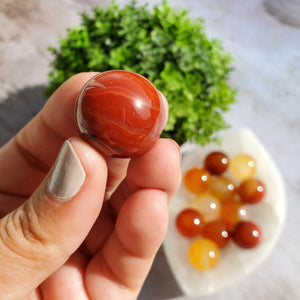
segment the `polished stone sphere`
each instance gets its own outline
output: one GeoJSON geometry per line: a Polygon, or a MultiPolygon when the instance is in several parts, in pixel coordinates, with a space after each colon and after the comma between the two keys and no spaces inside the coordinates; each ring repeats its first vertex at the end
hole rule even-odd
{"type": "Polygon", "coordinates": [[[164,126],[165,120],[165,113],[163,103],[160,94],[153,84],[146,78],[138,74],[132,72],[119,70],[114,70],[101,73],[89,80],[80,93],[77,100],[75,115],[76,123],[81,137],[89,143],[104,155],[124,158],[131,157],[144,153],[152,147],[159,137],[164,126]]]}

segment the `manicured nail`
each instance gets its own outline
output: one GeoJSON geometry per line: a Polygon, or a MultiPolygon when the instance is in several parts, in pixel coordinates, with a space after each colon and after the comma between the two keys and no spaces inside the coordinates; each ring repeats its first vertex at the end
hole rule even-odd
{"type": "Polygon", "coordinates": [[[57,198],[63,201],[66,201],[76,195],[85,181],[86,175],[84,170],[79,159],[76,154],[70,142],[69,141],[65,141],[61,149],[57,159],[54,165],[52,172],[48,181],[48,191],[57,198]]]}

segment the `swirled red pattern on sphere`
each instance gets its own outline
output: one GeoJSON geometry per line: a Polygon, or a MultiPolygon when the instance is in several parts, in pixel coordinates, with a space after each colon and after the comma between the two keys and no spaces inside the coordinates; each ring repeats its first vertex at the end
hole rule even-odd
{"type": "Polygon", "coordinates": [[[91,144],[99,151],[105,155],[119,157],[132,157],[136,155],[144,153],[152,147],[159,137],[164,126],[165,113],[162,101],[159,93],[152,83],[144,77],[138,74],[128,71],[116,70],[101,73],[90,80],[83,88],[78,98],[76,108],[76,121],[79,132],[82,138],[91,144]]]}

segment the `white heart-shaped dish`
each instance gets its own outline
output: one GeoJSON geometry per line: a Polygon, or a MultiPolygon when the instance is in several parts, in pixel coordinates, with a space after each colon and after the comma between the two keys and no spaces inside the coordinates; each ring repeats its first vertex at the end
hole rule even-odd
{"type": "Polygon", "coordinates": [[[203,165],[203,161],[206,155],[213,151],[224,151],[229,157],[229,158],[241,153],[245,153],[250,155],[256,160],[257,166],[255,176],[264,182],[266,191],[263,201],[258,204],[247,206],[248,214],[247,218],[259,225],[263,233],[263,239],[257,247],[245,250],[238,247],[232,242],[224,249],[222,249],[220,263],[213,269],[202,272],[194,269],[189,263],[187,257],[188,248],[191,243],[191,239],[183,238],[178,232],[175,225],[175,220],[179,212],[183,209],[187,207],[189,196],[187,191],[182,184],[170,205],[170,215],[168,231],[164,243],[164,249],[169,265],[176,280],[183,293],[190,296],[196,296],[210,294],[222,288],[243,277],[255,268],[270,252],[277,240],[279,235],[284,221],[285,211],[285,203],[283,182],[279,172],[272,159],[263,146],[249,129],[242,129],[238,130],[229,130],[220,135],[221,144],[209,144],[205,146],[201,146],[193,144],[186,145],[182,148],[183,152],[183,156],[181,164],[182,175],[190,168],[203,165]]]}

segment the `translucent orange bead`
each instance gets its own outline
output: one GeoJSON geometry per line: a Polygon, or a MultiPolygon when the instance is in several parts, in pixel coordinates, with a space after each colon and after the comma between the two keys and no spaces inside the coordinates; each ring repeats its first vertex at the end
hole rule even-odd
{"type": "Polygon", "coordinates": [[[242,182],[238,188],[238,193],[240,196],[243,202],[251,204],[254,204],[259,202],[264,198],[265,192],[265,188],[264,184],[260,181],[254,178],[250,178],[242,182]]]}
{"type": "Polygon", "coordinates": [[[202,231],[202,237],[207,238],[213,241],[217,244],[219,248],[223,248],[226,247],[230,239],[230,234],[229,229],[221,220],[217,220],[212,222],[211,222],[204,225],[202,231]]]}
{"type": "Polygon", "coordinates": [[[240,180],[244,180],[253,176],[255,172],[256,168],[256,164],[254,159],[249,155],[245,154],[239,154],[231,159],[229,163],[229,171],[236,179],[240,180]]]}
{"type": "Polygon", "coordinates": [[[210,222],[219,218],[221,205],[219,201],[215,196],[210,193],[206,192],[206,193],[199,195],[196,196],[192,201],[189,206],[189,207],[199,211],[202,216],[205,223],[210,222]]]}
{"type": "Polygon", "coordinates": [[[179,233],[186,237],[194,237],[201,234],[203,226],[203,219],[200,213],[197,211],[193,209],[184,209],[178,214],[176,219],[175,221],[176,227],[179,233]]]}
{"type": "Polygon", "coordinates": [[[226,226],[230,229],[234,229],[232,228],[239,222],[246,217],[247,213],[245,209],[243,207],[243,203],[232,200],[222,204],[220,215],[221,219],[226,226]]]}
{"type": "Polygon", "coordinates": [[[227,201],[233,198],[236,191],[236,187],[234,183],[230,178],[223,176],[212,176],[209,183],[209,191],[214,195],[222,202],[223,202],[227,201]]]}
{"type": "Polygon", "coordinates": [[[198,168],[197,167],[189,169],[185,174],[184,179],[184,181],[185,187],[192,193],[193,193],[197,194],[202,193],[207,190],[208,186],[208,182],[210,177],[210,173],[206,170],[202,168],[198,168]]]}
{"type": "Polygon", "coordinates": [[[202,238],[195,240],[190,246],[188,252],[188,259],[191,265],[198,270],[205,271],[203,270],[208,270],[214,268],[218,262],[220,258],[220,251],[216,243],[212,241],[209,239],[203,238],[202,238]]]}

